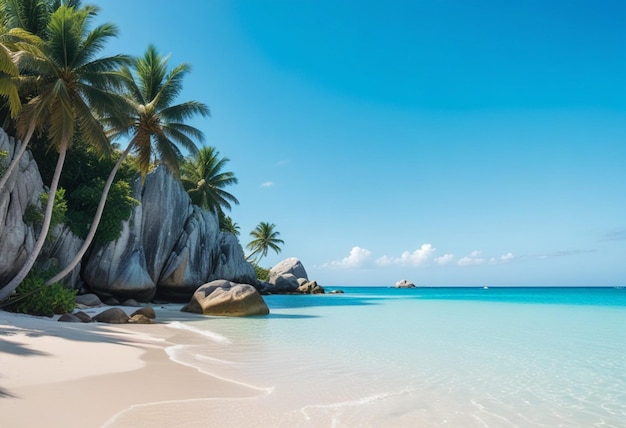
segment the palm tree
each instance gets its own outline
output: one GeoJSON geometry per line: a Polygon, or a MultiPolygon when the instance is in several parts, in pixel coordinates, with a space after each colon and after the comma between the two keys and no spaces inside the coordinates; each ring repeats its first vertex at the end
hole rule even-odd
{"type": "Polygon", "coordinates": [[[240,227],[237,223],[233,222],[232,218],[229,216],[224,216],[220,224],[220,228],[221,230],[227,232],[235,234],[233,235],[239,236],[240,234],[240,227]]]}
{"type": "Polygon", "coordinates": [[[195,156],[189,157],[185,160],[181,166],[181,180],[183,185],[189,194],[193,203],[207,210],[216,210],[220,211],[224,208],[231,210],[230,202],[236,204],[240,204],[235,196],[223,190],[226,186],[237,183],[238,181],[233,172],[222,172],[223,167],[230,160],[226,157],[219,159],[219,152],[213,147],[202,147],[195,156]]]}
{"type": "Polygon", "coordinates": [[[257,265],[261,258],[267,255],[269,249],[273,249],[276,253],[280,253],[281,249],[278,244],[284,244],[284,240],[278,239],[280,233],[274,230],[276,226],[267,222],[260,222],[254,230],[250,234],[254,239],[246,246],[252,251],[246,258],[248,261],[254,254],[261,253],[255,261],[257,265]]]}
{"type": "Polygon", "coordinates": [[[80,261],[93,240],[105,206],[107,196],[117,171],[128,154],[134,151],[137,155],[137,165],[143,179],[149,170],[153,154],[157,154],[165,165],[178,174],[178,163],[183,157],[176,143],[191,152],[198,151],[192,138],[202,141],[205,137],[200,130],[184,123],[188,119],[197,114],[208,116],[210,111],[205,104],[195,101],[189,101],[178,104],[173,103],[182,90],[182,79],[190,70],[190,66],[186,64],[178,65],[168,72],[168,57],[161,57],[154,46],[150,45],[143,56],[134,60],[131,68],[124,66],[117,75],[122,79],[125,89],[125,106],[118,106],[101,120],[109,129],[109,135],[114,139],[130,135],[130,141],[108,177],[94,218],[89,231],[81,248],[70,263],[60,272],[46,283],[51,284],[65,277],[80,261]]]}
{"type": "Polygon", "coordinates": [[[55,196],[66,153],[77,130],[82,138],[105,152],[109,150],[110,144],[101,124],[95,116],[117,102],[114,94],[108,90],[115,82],[115,75],[110,72],[128,61],[127,57],[121,55],[110,57],[93,59],[109,38],[117,35],[117,28],[111,24],[103,24],[89,31],[88,27],[98,8],[88,7],[79,10],[61,5],[50,17],[44,41],[40,48],[25,46],[25,54],[20,57],[20,66],[32,73],[38,81],[37,94],[24,105],[17,120],[18,133],[26,133],[25,146],[35,129],[45,130],[49,142],[59,154],[51,184],[41,231],[34,248],[19,272],[0,292],[0,300],[9,295],[19,284],[31,269],[43,245],[49,228],[55,196]]]}
{"type": "Polygon", "coordinates": [[[11,118],[15,118],[21,108],[21,102],[18,91],[17,79],[19,75],[19,71],[14,61],[15,56],[11,32],[7,31],[0,23],[0,96],[6,97],[7,100],[9,113],[11,118]]]}
{"type": "MultiPolygon", "coordinates": [[[[63,4],[76,9],[80,7],[81,0],[0,0],[0,59],[0,95],[7,97],[9,102],[9,112],[11,118],[15,118],[21,106],[16,79],[19,75],[17,66],[7,61],[15,62],[13,57],[18,54],[20,43],[26,43],[37,44],[41,37],[45,39],[48,23],[53,12],[63,4]]],[[[4,185],[3,181],[0,190],[4,185]]]]}

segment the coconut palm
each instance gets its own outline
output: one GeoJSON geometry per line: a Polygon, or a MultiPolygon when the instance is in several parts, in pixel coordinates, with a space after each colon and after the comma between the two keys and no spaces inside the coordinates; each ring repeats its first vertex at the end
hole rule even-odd
{"type": "MultiPolygon", "coordinates": [[[[3,27],[8,30],[3,37],[9,44],[4,46],[13,49],[12,56],[14,62],[21,62],[25,53],[25,45],[31,57],[35,49],[41,48],[42,40],[50,40],[52,28],[50,26],[52,16],[63,4],[66,9],[78,10],[81,0],[0,0],[0,22],[3,27]]],[[[18,137],[22,143],[5,172],[0,179],[0,192],[4,189],[8,180],[24,154],[34,132],[39,125],[35,122],[21,132],[18,128],[18,137]]],[[[17,89],[15,83],[17,77],[15,76],[4,82],[12,100],[10,105],[13,109],[17,108],[13,86],[17,89]]],[[[36,69],[22,70],[23,73],[29,74],[35,79],[39,77],[40,72],[36,69]]],[[[83,9],[89,14],[94,15],[99,11],[95,6],[90,6],[83,9]]],[[[30,89],[33,93],[33,79],[29,79],[31,84],[30,89]]],[[[37,51],[36,57],[44,57],[41,52],[37,51]]],[[[31,98],[36,95],[30,92],[27,97],[31,98]]]]}
{"type": "Polygon", "coordinates": [[[184,186],[191,198],[193,203],[205,209],[222,211],[223,207],[229,210],[233,207],[229,203],[240,204],[235,196],[223,190],[226,186],[237,183],[238,181],[233,172],[222,172],[222,170],[229,159],[225,157],[220,159],[218,151],[213,147],[202,147],[195,155],[185,159],[181,166],[181,180],[184,186]]]}
{"type": "Polygon", "coordinates": [[[204,137],[203,132],[183,122],[195,115],[208,116],[210,111],[205,104],[195,101],[189,101],[178,104],[173,104],[182,89],[182,79],[190,70],[190,66],[186,64],[178,65],[168,72],[168,57],[162,57],[154,46],[150,45],[143,56],[135,59],[131,68],[124,66],[118,74],[125,87],[125,106],[118,106],[109,114],[101,119],[109,129],[109,135],[114,139],[130,135],[130,141],[111,172],[105,184],[101,198],[89,231],[81,248],[70,263],[60,272],[46,283],[50,284],[63,278],[78,264],[93,240],[105,206],[107,196],[117,171],[128,154],[132,152],[137,153],[137,165],[143,179],[149,170],[153,154],[158,155],[163,163],[178,175],[178,163],[183,157],[176,144],[191,152],[198,152],[193,139],[202,141],[204,137]]]}
{"type": "Polygon", "coordinates": [[[26,135],[23,145],[27,144],[35,129],[45,130],[48,141],[59,154],[52,180],[40,234],[33,250],[16,276],[0,292],[0,300],[9,295],[19,284],[31,269],[43,245],[49,228],[55,196],[66,153],[76,132],[80,133],[81,138],[103,151],[108,151],[110,144],[102,126],[94,115],[117,103],[115,95],[108,90],[115,81],[115,74],[109,73],[128,61],[125,56],[118,56],[94,59],[95,55],[102,49],[108,39],[117,35],[117,28],[111,24],[103,24],[89,31],[89,25],[98,8],[88,7],[79,10],[61,5],[51,16],[46,32],[46,38],[40,48],[24,47],[26,53],[20,57],[20,66],[36,77],[38,82],[36,95],[24,105],[17,119],[18,134],[26,135]]]}
{"type": "Polygon", "coordinates": [[[229,216],[224,216],[221,220],[220,225],[220,229],[223,231],[235,234],[237,236],[241,235],[240,234],[240,227],[237,223],[233,222],[232,218],[229,216]]]}
{"type": "Polygon", "coordinates": [[[261,258],[267,255],[269,249],[273,249],[276,253],[280,253],[281,249],[278,244],[284,244],[284,241],[278,238],[280,234],[279,232],[274,230],[276,226],[267,222],[260,222],[254,230],[250,234],[254,239],[246,247],[252,251],[246,258],[247,261],[254,255],[260,253],[254,261],[257,265],[261,258]]]}

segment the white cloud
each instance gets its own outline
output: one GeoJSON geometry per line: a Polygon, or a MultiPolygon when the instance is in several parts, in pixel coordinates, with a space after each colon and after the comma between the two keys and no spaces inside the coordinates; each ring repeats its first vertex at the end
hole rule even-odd
{"type": "Polygon", "coordinates": [[[268,188],[274,186],[274,182],[270,181],[265,182],[261,183],[260,187],[263,188],[268,188]]]}
{"type": "Polygon", "coordinates": [[[473,251],[470,255],[462,257],[457,263],[460,266],[467,266],[480,265],[484,263],[485,263],[485,259],[481,257],[481,252],[479,251],[473,251]]]}
{"type": "Polygon", "coordinates": [[[440,265],[444,265],[448,264],[452,262],[454,258],[454,255],[452,254],[445,254],[442,256],[438,257],[434,259],[435,263],[439,264],[440,265]]]}
{"type": "Polygon", "coordinates": [[[344,268],[357,268],[362,267],[369,261],[371,254],[369,250],[362,248],[358,246],[354,246],[351,250],[349,256],[346,257],[338,261],[334,261],[329,264],[332,266],[344,268]]]}
{"type": "Polygon", "coordinates": [[[422,245],[420,248],[412,252],[405,251],[397,258],[385,256],[380,257],[376,261],[377,264],[381,266],[386,266],[392,264],[406,266],[421,266],[427,263],[436,250],[431,244],[427,243],[422,245]]]}

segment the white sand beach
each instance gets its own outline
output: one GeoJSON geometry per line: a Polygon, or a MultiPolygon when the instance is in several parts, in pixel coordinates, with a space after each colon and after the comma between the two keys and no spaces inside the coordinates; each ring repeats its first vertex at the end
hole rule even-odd
{"type": "MultiPolygon", "coordinates": [[[[200,372],[194,368],[173,362],[168,356],[166,349],[179,343],[192,343],[199,338],[190,332],[168,328],[166,322],[181,320],[194,316],[169,309],[156,307],[158,324],[149,325],[112,325],[97,323],[85,324],[56,322],[56,318],[41,318],[0,311],[0,426],[7,428],[45,426],[50,428],[73,426],[87,427],[156,426],[172,426],[175,419],[187,426],[207,426],[207,415],[202,412],[186,413],[184,406],[214,398],[244,398],[258,396],[259,392],[200,372]],[[163,403],[159,405],[143,406],[149,403],[163,403]],[[172,411],[172,403],[180,407],[172,411]]],[[[92,316],[102,309],[87,311],[92,316]]],[[[138,308],[123,308],[129,313],[138,308]]]]}

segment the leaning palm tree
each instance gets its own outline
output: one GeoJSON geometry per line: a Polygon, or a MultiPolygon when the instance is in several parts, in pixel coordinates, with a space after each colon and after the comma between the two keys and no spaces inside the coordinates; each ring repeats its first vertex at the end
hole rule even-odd
{"type": "Polygon", "coordinates": [[[284,244],[284,241],[278,238],[280,234],[279,232],[274,230],[276,226],[267,222],[260,222],[254,230],[250,234],[254,239],[246,246],[252,251],[246,258],[247,261],[254,255],[260,253],[254,261],[258,264],[261,258],[267,255],[269,249],[273,249],[276,253],[280,253],[281,249],[278,244],[284,244]]]}
{"type": "MultiPolygon", "coordinates": [[[[7,31],[2,38],[11,44],[4,45],[13,49],[12,55],[14,62],[19,61],[24,53],[24,47],[29,45],[31,53],[35,46],[40,47],[41,42],[50,38],[52,29],[49,25],[53,14],[63,5],[67,9],[78,10],[80,6],[80,0],[0,0],[0,23],[7,31]]],[[[0,192],[4,189],[8,180],[24,154],[37,125],[33,123],[24,134],[17,136],[22,140],[22,144],[14,155],[9,165],[0,179],[0,192]]],[[[11,116],[15,113],[16,104],[14,88],[17,77],[13,77],[4,81],[7,92],[6,96],[10,97],[11,116]]],[[[94,14],[99,10],[92,5],[84,9],[94,14]]],[[[35,76],[39,73],[35,70],[35,76]]]]}
{"type": "Polygon", "coordinates": [[[199,130],[183,122],[195,115],[208,116],[210,111],[205,104],[195,101],[189,101],[178,104],[173,104],[182,89],[182,79],[190,70],[190,66],[186,64],[178,65],[168,72],[168,57],[161,57],[154,46],[150,45],[143,56],[134,60],[131,68],[123,67],[118,75],[122,79],[125,89],[125,105],[117,108],[101,119],[109,129],[109,135],[114,139],[130,135],[130,141],[111,172],[105,184],[102,195],[89,231],[81,248],[70,263],[60,272],[46,283],[51,284],[65,277],[80,261],[93,240],[105,206],[107,196],[117,171],[128,154],[132,152],[137,154],[137,165],[143,179],[149,170],[153,154],[158,155],[163,163],[178,175],[178,163],[183,157],[176,144],[195,154],[197,149],[192,139],[203,140],[205,135],[199,130]]]}
{"type": "Polygon", "coordinates": [[[181,167],[181,181],[191,198],[193,203],[207,210],[218,210],[219,213],[224,208],[229,210],[232,208],[230,203],[239,204],[238,198],[222,189],[229,185],[236,184],[238,181],[233,172],[222,172],[222,170],[229,159],[225,157],[220,159],[218,151],[213,147],[202,147],[196,155],[186,158],[181,167]]]}
{"type": "Polygon", "coordinates": [[[117,35],[117,28],[111,24],[103,24],[89,31],[89,24],[99,9],[92,6],[77,10],[70,7],[62,6],[51,15],[47,30],[47,38],[40,47],[24,47],[26,53],[20,57],[20,65],[39,82],[36,88],[37,92],[23,107],[17,119],[18,134],[26,135],[25,146],[35,129],[45,131],[48,141],[59,154],[50,188],[41,231],[33,250],[18,273],[0,292],[0,300],[8,296],[25,277],[32,267],[43,246],[49,228],[55,196],[66,153],[76,132],[86,141],[105,152],[109,150],[110,144],[102,126],[95,115],[117,103],[115,94],[108,90],[115,82],[115,74],[110,73],[129,60],[122,55],[94,59],[95,55],[102,49],[108,39],[117,35]]]}

